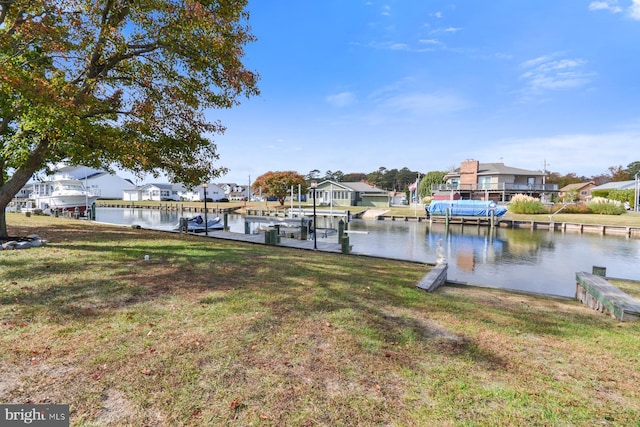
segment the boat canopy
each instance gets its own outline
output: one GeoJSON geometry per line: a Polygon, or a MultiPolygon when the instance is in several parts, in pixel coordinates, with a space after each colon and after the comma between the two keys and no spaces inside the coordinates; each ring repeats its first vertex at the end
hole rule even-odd
{"type": "Polygon", "coordinates": [[[434,200],[427,208],[427,212],[431,215],[443,215],[458,216],[472,216],[479,217],[490,216],[492,211],[497,218],[503,215],[508,211],[505,207],[497,205],[497,203],[493,201],[465,200],[434,200]]]}

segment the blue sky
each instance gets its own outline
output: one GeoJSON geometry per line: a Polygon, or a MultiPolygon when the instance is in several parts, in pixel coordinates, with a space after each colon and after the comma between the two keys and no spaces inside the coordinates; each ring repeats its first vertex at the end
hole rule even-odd
{"type": "Polygon", "coordinates": [[[246,65],[260,74],[261,96],[246,100],[237,108],[208,112],[209,119],[220,119],[228,131],[214,138],[221,156],[219,163],[231,171],[217,181],[244,183],[267,171],[294,170],[304,175],[315,168],[321,171],[363,172],[404,167],[423,172],[456,168],[462,160],[471,159],[542,171],[546,160],[548,171],[591,176],[608,172],[608,168],[640,160],[640,0],[596,1],[584,0],[400,1],[328,0],[250,0],[250,25],[258,40],[246,48],[246,65]]]}

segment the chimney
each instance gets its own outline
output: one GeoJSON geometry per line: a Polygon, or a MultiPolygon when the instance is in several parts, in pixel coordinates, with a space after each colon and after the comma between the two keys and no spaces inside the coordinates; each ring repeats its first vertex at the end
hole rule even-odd
{"type": "Polygon", "coordinates": [[[479,168],[479,161],[475,160],[466,160],[461,163],[460,172],[460,182],[461,188],[466,188],[475,189],[478,181],[477,175],[479,168]]]}

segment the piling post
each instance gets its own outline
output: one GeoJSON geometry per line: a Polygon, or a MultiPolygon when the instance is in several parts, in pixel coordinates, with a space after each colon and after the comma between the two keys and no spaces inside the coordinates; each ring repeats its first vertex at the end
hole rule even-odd
{"type": "Polygon", "coordinates": [[[250,234],[250,225],[248,221],[245,221],[244,224],[244,233],[246,234],[250,234]]]}
{"type": "Polygon", "coordinates": [[[225,212],[223,216],[223,229],[224,231],[228,231],[229,230],[228,225],[228,213],[225,212]]]}
{"type": "Polygon", "coordinates": [[[603,277],[606,277],[606,267],[602,266],[592,266],[592,274],[595,275],[603,277]]]}
{"type": "Polygon", "coordinates": [[[301,230],[300,239],[306,242],[307,238],[308,225],[306,220],[303,216],[301,219],[301,223],[300,228],[301,230]]]}
{"type": "Polygon", "coordinates": [[[343,236],[340,242],[341,242],[341,252],[344,254],[348,254],[350,253],[349,236],[347,235],[345,236],[343,236]]]}
{"type": "Polygon", "coordinates": [[[341,218],[338,224],[338,240],[341,241],[344,235],[345,223],[341,218]]]}
{"type": "Polygon", "coordinates": [[[445,232],[448,232],[449,226],[449,219],[450,221],[449,215],[450,211],[449,208],[447,208],[445,214],[445,232]]]}

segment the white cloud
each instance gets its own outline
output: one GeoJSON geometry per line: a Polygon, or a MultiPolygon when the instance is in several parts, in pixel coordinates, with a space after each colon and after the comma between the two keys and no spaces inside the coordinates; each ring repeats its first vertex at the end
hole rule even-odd
{"type": "Polygon", "coordinates": [[[618,13],[622,11],[622,8],[618,6],[616,0],[606,0],[604,1],[592,1],[589,5],[589,10],[593,11],[600,10],[607,10],[613,13],[618,13]]]}
{"type": "Polygon", "coordinates": [[[442,42],[436,39],[421,39],[420,38],[419,43],[429,45],[442,45],[442,42]]]}
{"type": "Polygon", "coordinates": [[[636,20],[640,20],[640,0],[632,0],[632,4],[629,8],[629,14],[632,19],[636,20]]]}
{"type": "Polygon", "coordinates": [[[325,101],[331,105],[338,107],[342,107],[350,105],[356,102],[356,95],[351,92],[340,92],[340,93],[329,95],[325,97],[325,101]]]}
{"type": "MultiPolygon", "coordinates": [[[[597,11],[601,10],[608,11],[612,13],[620,13],[624,10],[619,4],[618,0],[600,0],[598,1],[592,1],[589,5],[589,10],[593,11],[597,11]]],[[[631,5],[626,8],[627,13],[630,18],[634,20],[640,20],[640,0],[631,0],[631,5]]]]}
{"type": "Polygon", "coordinates": [[[462,98],[452,94],[432,93],[403,93],[390,96],[380,101],[380,107],[402,113],[408,113],[417,116],[421,116],[456,112],[468,108],[468,102],[462,98]]]}
{"type": "Polygon", "coordinates": [[[526,81],[525,88],[522,92],[528,97],[535,96],[547,91],[572,89],[581,87],[589,84],[595,75],[595,73],[585,71],[586,61],[582,59],[574,59],[570,58],[562,59],[556,59],[559,55],[555,54],[542,56],[523,62],[521,66],[525,71],[521,74],[520,78],[526,81]]]}

